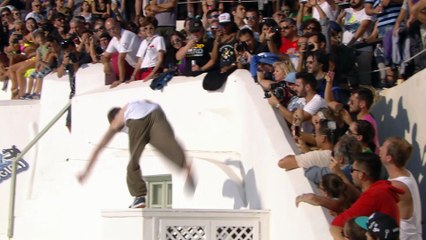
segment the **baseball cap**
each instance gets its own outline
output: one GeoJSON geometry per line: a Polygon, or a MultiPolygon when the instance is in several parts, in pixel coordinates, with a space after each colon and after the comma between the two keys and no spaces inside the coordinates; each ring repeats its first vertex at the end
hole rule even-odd
{"type": "Polygon", "coordinates": [[[375,212],[369,217],[361,216],[363,217],[358,217],[354,220],[358,225],[367,230],[372,234],[378,237],[382,240],[395,240],[399,238],[399,228],[395,220],[391,216],[379,212],[375,212]]]}
{"type": "Polygon", "coordinates": [[[218,20],[219,18],[219,24],[226,24],[231,22],[231,15],[228,13],[222,13],[221,15],[220,13],[218,20]]]}
{"type": "Polygon", "coordinates": [[[289,72],[286,76],[284,80],[285,81],[289,82],[290,83],[295,83],[296,81],[296,72],[289,72]]]}
{"type": "Polygon", "coordinates": [[[278,59],[267,57],[263,58],[260,58],[259,61],[261,63],[272,65],[276,62],[279,61],[278,59]]]}
{"type": "Polygon", "coordinates": [[[191,21],[190,19],[189,28],[189,32],[193,33],[194,32],[199,32],[202,28],[203,26],[201,20],[197,19],[192,19],[191,21]]]}

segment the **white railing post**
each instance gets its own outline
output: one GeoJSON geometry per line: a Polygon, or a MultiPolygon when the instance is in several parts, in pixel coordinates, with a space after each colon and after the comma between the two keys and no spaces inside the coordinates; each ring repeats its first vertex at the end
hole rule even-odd
{"type": "Polygon", "coordinates": [[[34,138],[12,161],[11,185],[10,190],[9,209],[8,226],[8,238],[12,240],[14,233],[14,215],[15,209],[16,187],[16,183],[17,161],[25,155],[38,141],[62,116],[71,106],[71,99],[65,106],[34,138]]]}

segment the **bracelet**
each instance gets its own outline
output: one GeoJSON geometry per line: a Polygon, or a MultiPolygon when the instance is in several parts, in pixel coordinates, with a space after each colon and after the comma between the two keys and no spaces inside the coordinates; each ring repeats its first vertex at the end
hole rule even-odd
{"type": "Polygon", "coordinates": [[[279,103],[278,102],[275,106],[276,109],[280,109],[278,108],[282,105],[279,103]]]}

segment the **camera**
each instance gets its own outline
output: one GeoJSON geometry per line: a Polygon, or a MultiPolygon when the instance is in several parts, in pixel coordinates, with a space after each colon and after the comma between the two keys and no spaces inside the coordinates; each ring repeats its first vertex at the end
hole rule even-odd
{"type": "Polygon", "coordinates": [[[308,51],[313,51],[315,49],[315,45],[313,44],[307,44],[306,49],[308,51]]]}
{"type": "Polygon", "coordinates": [[[287,105],[288,103],[294,95],[294,94],[291,89],[288,88],[285,81],[281,81],[276,83],[271,83],[270,87],[271,87],[270,91],[265,91],[264,96],[266,98],[270,98],[271,96],[271,92],[279,101],[279,102],[283,104],[283,105],[287,105]]]}
{"type": "Polygon", "coordinates": [[[236,46],[236,51],[239,52],[247,51],[248,49],[248,47],[246,43],[244,42],[239,42],[236,46]]]}

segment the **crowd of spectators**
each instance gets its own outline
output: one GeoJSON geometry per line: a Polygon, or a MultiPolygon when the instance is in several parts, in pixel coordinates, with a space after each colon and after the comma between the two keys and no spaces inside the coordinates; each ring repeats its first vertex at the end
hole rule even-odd
{"type": "MultiPolygon", "coordinates": [[[[279,167],[289,170],[303,168],[308,179],[319,186],[323,194],[305,194],[297,197],[296,203],[306,202],[328,208],[335,218],[331,224],[331,233],[335,239],[342,239],[346,233],[355,232],[344,225],[357,223],[356,217],[367,216],[377,212],[388,215],[398,223],[400,239],[421,239],[420,214],[420,201],[416,182],[405,166],[410,157],[411,145],[403,139],[396,137],[387,139],[383,145],[379,145],[377,123],[369,111],[374,101],[375,88],[392,87],[425,67],[425,0],[365,0],[335,1],[331,0],[273,1],[258,7],[258,3],[222,2],[216,0],[188,1],[186,5],[188,12],[182,31],[176,31],[177,0],[127,1],[89,0],[77,3],[72,0],[36,1],[3,0],[0,4],[1,19],[0,26],[0,79],[5,84],[11,81],[11,99],[39,99],[42,93],[43,78],[52,72],[60,77],[68,75],[71,88],[70,99],[75,93],[75,74],[82,65],[89,63],[104,64],[105,84],[113,88],[125,82],[141,80],[150,81],[167,72],[175,75],[194,76],[206,73],[203,86],[218,89],[235,69],[247,69],[269,102],[287,122],[302,153],[283,157],[278,163],[279,167]]],[[[365,232],[369,229],[358,224],[365,232]]]]}
{"type": "Polygon", "coordinates": [[[256,2],[235,3],[206,0],[200,2],[188,1],[185,5],[187,11],[183,30],[176,32],[176,20],[182,13],[176,0],[130,1],[86,0],[82,2],[71,0],[32,1],[14,0],[5,0],[0,3],[1,20],[0,27],[0,79],[6,83],[11,80],[11,99],[36,99],[40,97],[43,77],[51,71],[60,73],[59,69],[70,63],[75,64],[75,71],[85,63],[104,63],[107,85],[114,87],[123,82],[138,80],[149,81],[165,71],[175,70],[174,75],[194,76],[208,71],[207,81],[218,74],[224,79],[237,68],[251,70],[252,75],[266,90],[270,82],[284,80],[274,78],[272,63],[279,61],[288,63],[285,72],[308,72],[313,74],[316,80],[316,92],[324,98],[326,74],[333,72],[332,94],[337,101],[345,102],[349,96],[350,90],[361,86],[378,88],[393,87],[397,81],[403,81],[424,68],[424,16],[423,3],[411,0],[370,0],[334,1],[328,0],[288,1],[275,1],[260,5],[256,2]],[[54,43],[40,44],[35,38],[36,32],[41,32],[54,43]],[[64,48],[73,45],[66,54],[64,48]]]}

